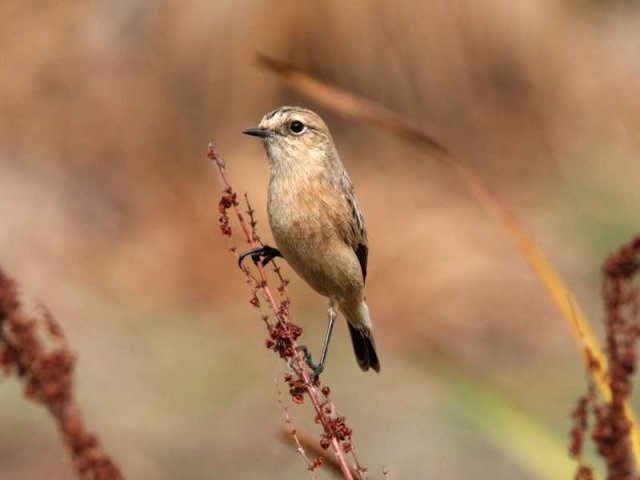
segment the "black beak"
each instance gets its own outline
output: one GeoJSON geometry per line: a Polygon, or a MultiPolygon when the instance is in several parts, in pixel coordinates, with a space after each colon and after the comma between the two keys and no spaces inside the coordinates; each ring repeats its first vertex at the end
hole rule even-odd
{"type": "Polygon", "coordinates": [[[271,132],[268,130],[261,128],[250,128],[249,129],[245,129],[242,133],[249,135],[258,137],[262,138],[266,138],[271,136],[271,132]]]}

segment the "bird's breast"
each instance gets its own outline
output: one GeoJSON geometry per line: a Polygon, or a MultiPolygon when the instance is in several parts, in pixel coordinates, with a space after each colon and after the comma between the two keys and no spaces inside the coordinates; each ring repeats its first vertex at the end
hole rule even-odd
{"type": "Polygon", "coordinates": [[[344,241],[340,233],[340,226],[345,220],[344,207],[339,192],[334,189],[330,183],[321,178],[292,182],[283,182],[278,179],[272,179],[269,190],[268,207],[270,225],[277,245],[286,260],[313,288],[323,295],[332,295],[349,289],[354,284],[360,286],[362,280],[357,260],[352,250],[344,241]]]}
{"type": "Polygon", "coordinates": [[[320,242],[327,234],[330,227],[330,213],[326,208],[326,203],[331,194],[321,181],[309,180],[302,182],[290,182],[275,180],[270,183],[268,202],[268,210],[270,225],[276,242],[288,251],[290,243],[303,248],[303,244],[320,242]]]}

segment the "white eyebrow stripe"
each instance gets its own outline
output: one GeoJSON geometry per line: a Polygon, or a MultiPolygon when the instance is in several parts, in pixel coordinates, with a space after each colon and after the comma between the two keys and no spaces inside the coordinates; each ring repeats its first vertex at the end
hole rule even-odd
{"type": "Polygon", "coordinates": [[[269,113],[265,118],[268,120],[274,117],[278,114],[284,114],[295,110],[295,108],[291,107],[281,107],[269,113]]]}

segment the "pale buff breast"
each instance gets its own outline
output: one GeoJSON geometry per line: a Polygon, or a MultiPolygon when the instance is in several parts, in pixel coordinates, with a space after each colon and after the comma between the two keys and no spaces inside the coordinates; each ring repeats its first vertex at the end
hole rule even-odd
{"type": "Polygon", "coordinates": [[[352,249],[344,240],[345,222],[349,221],[347,206],[343,198],[332,185],[321,178],[310,179],[305,178],[285,182],[272,179],[269,189],[268,208],[270,226],[278,248],[291,267],[320,294],[338,299],[362,295],[363,285],[362,273],[356,256],[352,249]]]}

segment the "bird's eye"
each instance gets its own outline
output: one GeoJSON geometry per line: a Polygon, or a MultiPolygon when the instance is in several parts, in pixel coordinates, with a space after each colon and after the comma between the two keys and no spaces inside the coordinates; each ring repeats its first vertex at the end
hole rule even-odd
{"type": "Polygon", "coordinates": [[[305,131],[306,127],[301,121],[295,120],[289,124],[289,129],[293,134],[298,135],[302,134],[305,131]]]}

